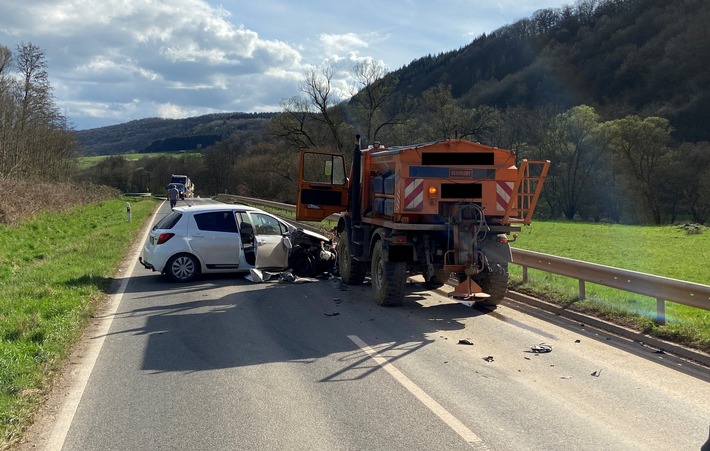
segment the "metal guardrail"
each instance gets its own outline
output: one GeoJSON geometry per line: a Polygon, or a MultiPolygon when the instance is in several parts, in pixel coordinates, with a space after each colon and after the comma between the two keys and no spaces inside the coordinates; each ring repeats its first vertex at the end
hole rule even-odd
{"type": "Polygon", "coordinates": [[[661,324],[665,324],[665,302],[669,301],[705,310],[710,310],[710,286],[608,266],[597,264],[520,249],[513,249],[513,263],[522,266],[523,272],[523,282],[528,282],[528,269],[530,268],[577,279],[579,283],[579,298],[583,300],[586,296],[586,282],[593,283],[655,298],[657,302],[656,320],[661,324]]]}
{"type": "MultiPolygon", "coordinates": [[[[608,266],[597,264],[520,249],[512,248],[513,264],[521,265],[523,273],[523,282],[528,282],[528,269],[534,269],[568,277],[578,280],[579,284],[579,298],[583,300],[586,296],[586,283],[592,283],[651,297],[656,299],[657,303],[656,321],[661,324],[665,324],[665,302],[669,301],[705,310],[710,310],[710,286],[608,266]]],[[[240,196],[229,196],[237,200],[280,208],[289,211],[295,211],[294,205],[275,202],[240,196]]]]}

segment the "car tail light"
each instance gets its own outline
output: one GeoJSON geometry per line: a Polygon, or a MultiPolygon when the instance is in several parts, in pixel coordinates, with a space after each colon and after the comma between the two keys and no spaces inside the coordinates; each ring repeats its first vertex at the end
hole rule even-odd
{"type": "Polygon", "coordinates": [[[172,233],[161,233],[158,237],[158,239],[156,245],[158,245],[162,244],[166,242],[170,239],[176,234],[172,233]]]}

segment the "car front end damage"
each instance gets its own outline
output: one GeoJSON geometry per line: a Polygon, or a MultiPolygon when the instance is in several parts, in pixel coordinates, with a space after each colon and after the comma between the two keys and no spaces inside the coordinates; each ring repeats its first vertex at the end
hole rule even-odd
{"type": "Polygon", "coordinates": [[[290,239],[293,246],[289,258],[289,266],[292,270],[294,275],[302,277],[314,277],[326,274],[332,274],[335,269],[336,256],[336,252],[331,239],[321,234],[302,228],[298,228],[290,233],[290,239]]]}

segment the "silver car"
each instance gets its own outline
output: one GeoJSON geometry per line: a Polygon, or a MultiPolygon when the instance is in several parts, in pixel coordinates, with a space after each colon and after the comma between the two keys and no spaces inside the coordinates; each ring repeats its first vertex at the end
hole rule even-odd
{"type": "Polygon", "coordinates": [[[298,276],[313,276],[332,270],[336,261],[335,252],[329,239],[322,235],[298,228],[279,218],[256,208],[243,205],[211,204],[176,208],[157,223],[151,231],[142,251],[139,261],[145,268],[162,273],[174,281],[188,282],[201,274],[216,273],[247,273],[252,269],[272,271],[283,271],[290,268],[298,276]]]}

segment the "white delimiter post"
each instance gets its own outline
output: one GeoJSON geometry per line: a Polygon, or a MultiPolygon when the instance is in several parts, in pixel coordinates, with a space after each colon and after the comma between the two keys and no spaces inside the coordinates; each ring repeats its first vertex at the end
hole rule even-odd
{"type": "Polygon", "coordinates": [[[131,222],[132,220],[131,211],[131,207],[129,202],[126,202],[127,220],[127,222],[131,222]]]}

